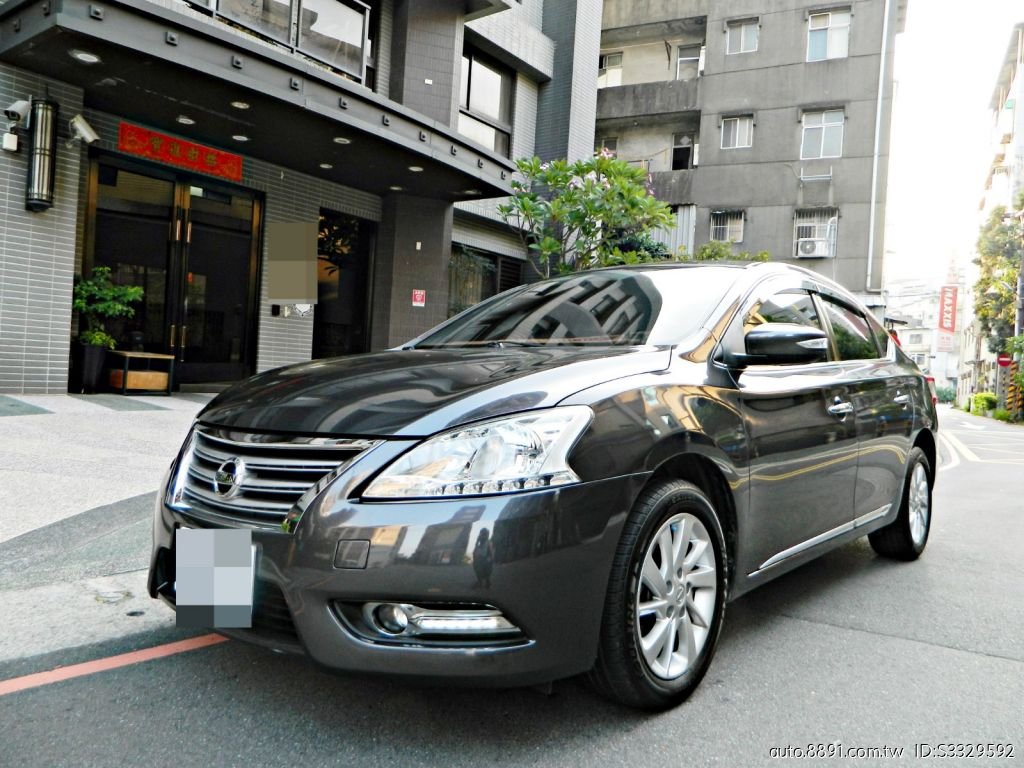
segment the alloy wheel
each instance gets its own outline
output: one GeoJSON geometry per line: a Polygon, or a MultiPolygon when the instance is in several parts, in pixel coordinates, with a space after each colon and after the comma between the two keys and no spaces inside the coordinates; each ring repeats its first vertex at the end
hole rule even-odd
{"type": "Polygon", "coordinates": [[[912,540],[916,546],[921,546],[927,533],[930,513],[930,505],[929,488],[927,472],[922,464],[918,463],[914,468],[910,479],[909,498],[909,523],[912,540]]]}
{"type": "Polygon", "coordinates": [[[643,559],[635,597],[637,638],[644,662],[652,674],[663,680],[676,680],[693,667],[711,632],[717,593],[717,564],[710,534],[698,518],[688,513],[680,513],[666,520],[652,538],[643,559]]]}

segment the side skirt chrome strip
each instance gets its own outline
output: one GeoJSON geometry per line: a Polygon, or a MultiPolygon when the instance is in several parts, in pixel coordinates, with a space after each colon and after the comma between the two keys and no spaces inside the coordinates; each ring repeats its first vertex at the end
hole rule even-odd
{"type": "Polygon", "coordinates": [[[816,546],[829,540],[854,530],[882,517],[890,510],[892,504],[887,504],[877,509],[863,515],[850,522],[843,524],[780,552],[768,559],[755,571],[749,575],[753,575],[757,573],[816,546]]]}

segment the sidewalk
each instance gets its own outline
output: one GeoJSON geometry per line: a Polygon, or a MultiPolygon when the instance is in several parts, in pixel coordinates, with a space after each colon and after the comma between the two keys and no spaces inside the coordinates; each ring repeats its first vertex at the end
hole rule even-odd
{"type": "Polygon", "coordinates": [[[185,393],[171,397],[102,395],[0,396],[0,614],[6,618],[0,636],[0,662],[174,626],[173,612],[147,595],[145,583],[150,548],[153,504],[160,479],[180,446],[196,414],[214,395],[185,393]]]}
{"type": "Polygon", "coordinates": [[[119,395],[0,395],[0,543],[88,510],[157,489],[161,477],[180,446],[195,415],[214,395],[186,393],[169,397],[123,397],[119,395]]]}

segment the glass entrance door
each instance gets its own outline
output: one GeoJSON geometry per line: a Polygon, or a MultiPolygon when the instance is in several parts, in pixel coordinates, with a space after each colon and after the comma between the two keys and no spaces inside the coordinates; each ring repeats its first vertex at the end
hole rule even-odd
{"type": "Polygon", "coordinates": [[[176,378],[179,383],[223,382],[243,378],[251,373],[254,354],[255,316],[260,200],[252,193],[211,184],[204,180],[124,166],[113,160],[94,160],[90,198],[93,203],[92,264],[111,267],[115,282],[142,286],[146,293],[133,318],[117,322],[110,329],[122,348],[171,354],[176,356],[176,378]]]}

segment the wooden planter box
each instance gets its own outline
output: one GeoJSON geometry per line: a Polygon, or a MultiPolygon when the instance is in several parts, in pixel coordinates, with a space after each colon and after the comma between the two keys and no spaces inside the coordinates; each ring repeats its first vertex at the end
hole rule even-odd
{"type": "Polygon", "coordinates": [[[119,365],[109,371],[108,380],[110,387],[124,395],[157,392],[170,396],[173,379],[174,357],[170,355],[144,352],[133,352],[117,350],[108,353],[108,362],[115,362],[119,365]],[[167,370],[158,370],[164,366],[167,370]]]}
{"type": "Polygon", "coordinates": [[[168,389],[168,373],[162,371],[140,370],[128,370],[127,375],[126,383],[123,370],[115,369],[109,372],[109,383],[111,388],[119,390],[125,389],[134,390],[152,390],[159,391],[168,389]]]}

